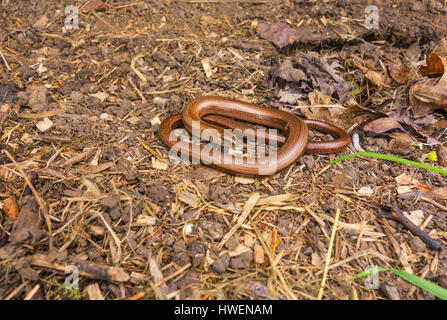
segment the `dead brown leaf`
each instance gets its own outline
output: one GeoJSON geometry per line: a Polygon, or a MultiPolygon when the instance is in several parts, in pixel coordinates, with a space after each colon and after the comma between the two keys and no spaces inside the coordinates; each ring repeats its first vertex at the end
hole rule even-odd
{"type": "Polygon", "coordinates": [[[416,73],[414,69],[404,64],[399,60],[398,60],[396,64],[391,65],[388,69],[391,76],[397,83],[404,83],[412,79],[416,76],[416,73]]]}
{"type": "Polygon", "coordinates": [[[445,146],[441,146],[438,152],[438,156],[439,162],[442,167],[447,167],[447,147],[445,146]]]}
{"type": "Polygon", "coordinates": [[[437,110],[442,109],[447,109],[447,76],[444,75],[439,81],[436,79],[430,79],[421,81],[413,85],[410,89],[409,95],[410,105],[414,115],[417,118],[425,116],[432,113],[437,110]]]}
{"type": "Polygon", "coordinates": [[[15,220],[17,216],[18,212],[18,207],[17,203],[15,199],[11,197],[10,197],[3,200],[3,211],[11,220],[15,220]]]}
{"type": "Polygon", "coordinates": [[[407,155],[410,151],[410,147],[418,141],[415,140],[410,136],[406,133],[402,132],[391,132],[393,133],[388,133],[389,136],[393,138],[390,142],[388,147],[388,151],[391,152],[395,154],[403,155],[407,155]]]}
{"type": "Polygon", "coordinates": [[[301,42],[308,41],[313,41],[320,40],[325,36],[319,33],[313,33],[308,26],[303,26],[297,29],[290,28],[287,24],[281,23],[275,23],[271,24],[265,23],[260,23],[257,27],[257,33],[263,38],[267,40],[272,41],[277,47],[281,48],[299,41],[301,42]]]}
{"type": "Polygon", "coordinates": [[[385,71],[379,72],[363,66],[357,63],[354,63],[356,67],[362,71],[366,80],[372,85],[379,88],[379,89],[388,84],[390,80],[385,71]]]}
{"type": "Polygon", "coordinates": [[[105,10],[106,6],[104,2],[101,0],[90,0],[83,6],[82,6],[80,11],[83,12],[98,11],[105,10]]]}
{"type": "Polygon", "coordinates": [[[402,127],[398,122],[391,118],[380,118],[370,122],[366,125],[364,126],[364,130],[366,131],[373,132],[378,134],[387,132],[393,129],[402,129],[402,127]]]}
{"type": "Polygon", "coordinates": [[[209,167],[202,166],[190,172],[186,177],[186,179],[200,181],[206,181],[214,179],[220,177],[224,175],[223,173],[217,170],[213,169],[209,167]]]}
{"type": "Polygon", "coordinates": [[[443,75],[444,73],[444,64],[441,57],[434,53],[432,53],[426,58],[426,62],[427,66],[422,66],[419,68],[419,72],[422,76],[426,76],[432,78],[438,77],[443,75]]]}
{"type": "Polygon", "coordinates": [[[329,64],[325,57],[321,57],[317,52],[309,52],[305,54],[300,52],[292,59],[287,59],[277,66],[272,67],[266,77],[264,84],[268,87],[272,88],[274,83],[278,78],[286,81],[288,85],[292,87],[290,93],[296,96],[289,97],[285,97],[286,100],[293,102],[294,98],[298,98],[300,94],[304,96],[309,92],[315,90],[320,90],[324,95],[329,96],[342,102],[347,100],[352,90],[352,86],[346,83],[342,77],[335,70],[339,65],[336,63],[329,64]]]}
{"type": "Polygon", "coordinates": [[[27,197],[25,200],[25,204],[20,209],[18,217],[15,222],[9,240],[13,243],[18,243],[22,241],[27,240],[30,236],[33,242],[39,240],[44,233],[45,232],[41,229],[43,220],[41,215],[38,203],[35,199],[31,197],[27,197]]]}
{"type": "Polygon", "coordinates": [[[417,61],[421,55],[421,50],[419,40],[415,42],[408,48],[408,49],[405,54],[410,61],[417,61]]]}

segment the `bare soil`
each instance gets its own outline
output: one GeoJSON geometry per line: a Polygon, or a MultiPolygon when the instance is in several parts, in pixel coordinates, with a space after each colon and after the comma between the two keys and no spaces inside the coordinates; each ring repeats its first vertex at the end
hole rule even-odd
{"type": "MultiPolygon", "coordinates": [[[[444,175],[397,163],[362,157],[351,158],[325,169],[331,160],[355,152],[353,145],[341,153],[326,155],[305,154],[291,167],[270,177],[246,179],[198,165],[168,163],[169,150],[157,136],[157,121],[182,110],[186,102],[203,95],[220,95],[284,110],[334,123],[359,136],[362,149],[419,161],[424,154],[438,150],[446,141],[446,111],[432,113],[429,123],[419,125],[409,122],[404,128],[412,143],[404,143],[401,130],[375,134],[363,129],[366,122],[386,116],[409,105],[408,91],[414,80],[397,83],[388,72],[397,63],[424,60],[445,38],[447,7],[443,1],[374,1],[380,12],[379,29],[369,31],[364,25],[364,9],[372,1],[204,1],[200,3],[184,1],[106,1],[102,7],[99,1],[1,1],[0,10],[0,108],[0,132],[0,201],[12,197],[18,204],[18,217],[14,219],[4,211],[0,214],[0,299],[275,299],[314,299],[318,294],[337,207],[341,212],[323,297],[327,299],[432,299],[436,297],[387,272],[380,273],[378,290],[367,287],[363,280],[349,280],[370,265],[406,270],[447,288],[447,197],[401,196],[402,180],[396,177],[409,177],[431,190],[447,186],[444,175]],[[342,105],[344,112],[335,112],[335,108],[310,108],[279,101],[287,85],[281,80],[270,81],[268,77],[283,60],[314,51],[327,59],[341,77],[353,87],[348,99],[342,103],[332,96],[331,105],[342,105]],[[319,40],[305,40],[280,48],[258,35],[256,26],[261,23],[285,23],[292,28],[308,27],[319,40]],[[380,209],[395,202],[403,212],[419,214],[424,232],[441,242],[441,251],[433,250],[397,222],[379,217],[380,209]],[[225,239],[251,197],[258,192],[261,200],[231,238],[225,239]],[[65,267],[75,265],[82,271],[78,290],[64,291],[65,267]],[[75,3],[80,9],[78,30],[64,30],[65,7],[75,3]],[[386,74],[389,81],[383,86],[374,88],[357,65],[386,74]],[[204,60],[212,67],[210,76],[204,71],[204,60]]],[[[308,94],[318,88],[308,81],[302,101],[309,101],[308,94]]],[[[312,138],[327,139],[324,135],[312,131],[312,138]]]]}

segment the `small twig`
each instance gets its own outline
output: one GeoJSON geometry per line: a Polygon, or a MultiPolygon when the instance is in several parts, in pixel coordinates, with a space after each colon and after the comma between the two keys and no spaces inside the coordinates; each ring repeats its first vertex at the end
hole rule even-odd
{"type": "Polygon", "coordinates": [[[78,210],[80,211],[66,223],[52,234],[54,236],[61,232],[62,231],[68,226],[78,217],[82,214],[82,210],[78,210]]]}
{"type": "Polygon", "coordinates": [[[83,149],[85,150],[84,152],[69,159],[62,164],[63,168],[64,167],[70,166],[87,158],[94,154],[97,149],[96,147],[89,147],[91,148],[87,148],[83,149]]]}
{"type": "Polygon", "coordinates": [[[31,290],[25,297],[24,300],[31,300],[33,297],[37,292],[40,287],[40,284],[36,284],[31,290]]]}
{"type": "Polygon", "coordinates": [[[159,287],[161,285],[165,283],[171,279],[175,278],[176,276],[182,273],[187,270],[187,269],[191,267],[191,263],[189,263],[187,264],[178,270],[169,275],[170,276],[165,277],[161,280],[155,284],[154,285],[155,287],[159,287]]]}
{"type": "Polygon", "coordinates": [[[430,203],[447,212],[447,207],[442,205],[435,201],[431,199],[425,197],[421,197],[421,200],[425,201],[430,203]]]}
{"type": "Polygon", "coordinates": [[[397,207],[397,203],[393,200],[392,210],[387,210],[388,208],[383,207],[379,214],[379,215],[384,217],[393,219],[393,220],[397,221],[403,225],[412,233],[418,237],[432,249],[436,250],[440,250],[441,245],[439,241],[433,239],[424,232],[410,220],[406,217],[402,211],[397,207]]]}
{"type": "MultiPolygon", "coordinates": [[[[95,211],[96,214],[100,217],[110,234],[113,239],[114,240],[117,247],[117,251],[115,256],[114,258],[112,254],[114,264],[118,264],[121,258],[122,253],[121,248],[121,242],[114,231],[113,230],[103,216],[99,211],[95,211]]],[[[111,252],[113,253],[113,249],[111,252]]]]}
{"type": "Polygon", "coordinates": [[[105,78],[107,77],[114,72],[117,68],[118,67],[114,67],[113,69],[103,76],[97,81],[98,84],[105,78]]]}
{"type": "Polygon", "coordinates": [[[229,41],[228,44],[230,46],[239,49],[250,51],[261,51],[262,49],[261,45],[249,43],[236,41],[229,41]]]}
{"type": "Polygon", "coordinates": [[[300,106],[295,106],[294,109],[312,108],[336,108],[345,109],[347,108],[343,106],[338,104],[326,104],[328,105],[320,104],[314,104],[316,105],[300,106]]]}
{"type": "Polygon", "coordinates": [[[139,95],[143,102],[146,102],[147,101],[143,94],[141,92],[136,86],[132,80],[130,76],[127,77],[130,84],[136,92],[139,95]]]}
{"type": "Polygon", "coordinates": [[[6,59],[3,54],[2,50],[0,48],[0,54],[9,72],[10,70],[11,72],[11,69],[6,59]]]}
{"type": "Polygon", "coordinates": [[[25,281],[16,288],[9,294],[4,298],[0,299],[3,300],[10,300],[16,296],[29,282],[30,281],[25,281]]]}

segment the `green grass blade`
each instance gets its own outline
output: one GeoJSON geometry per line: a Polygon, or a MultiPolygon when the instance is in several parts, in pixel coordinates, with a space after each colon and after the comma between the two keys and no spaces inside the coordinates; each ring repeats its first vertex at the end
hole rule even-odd
{"type": "Polygon", "coordinates": [[[432,294],[440,299],[447,300],[447,289],[439,286],[427,280],[421,278],[417,276],[398,269],[394,269],[379,267],[375,268],[372,268],[364,271],[353,276],[350,280],[354,280],[363,277],[368,276],[376,272],[385,271],[391,271],[398,276],[416,286],[432,294]]]}
{"type": "Polygon", "coordinates": [[[374,158],[392,161],[410,165],[417,167],[418,167],[439,173],[445,175],[447,175],[447,170],[444,170],[440,168],[431,166],[426,164],[413,161],[393,156],[375,153],[369,152],[357,152],[359,153],[350,154],[336,159],[330,163],[328,164],[331,165],[349,158],[357,156],[366,156],[374,158]]]}
{"type": "Polygon", "coordinates": [[[393,272],[394,273],[398,276],[418,287],[432,294],[440,299],[445,300],[447,300],[447,289],[441,287],[431,282],[421,278],[417,276],[406,272],[402,270],[394,269],[393,272]]]}
{"type": "Polygon", "coordinates": [[[377,267],[375,268],[371,268],[357,274],[352,277],[351,280],[353,280],[367,276],[368,276],[374,273],[382,271],[392,271],[392,269],[381,267],[377,267]]]}

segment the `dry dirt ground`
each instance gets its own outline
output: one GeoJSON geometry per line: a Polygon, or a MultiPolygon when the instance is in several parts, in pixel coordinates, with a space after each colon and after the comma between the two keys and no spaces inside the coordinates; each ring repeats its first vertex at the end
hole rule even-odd
{"type": "MultiPolygon", "coordinates": [[[[428,198],[429,191],[447,186],[443,175],[398,163],[362,157],[351,158],[323,170],[332,159],[355,152],[353,145],[338,154],[324,155],[306,154],[288,169],[267,178],[246,178],[220,172],[201,165],[173,164],[168,161],[168,150],[157,136],[158,120],[181,111],[186,102],[203,95],[221,95],[332,122],[359,136],[362,149],[420,161],[422,155],[438,150],[445,141],[446,113],[438,110],[417,123],[409,110],[409,89],[415,78],[400,79],[393,71],[396,65],[421,61],[444,42],[447,7],[443,1],[373,1],[379,9],[379,29],[369,30],[364,27],[366,1],[116,1],[0,1],[0,198],[4,207],[0,217],[0,299],[314,299],[318,294],[337,208],[340,213],[323,299],[432,299],[436,298],[388,272],[380,273],[378,289],[370,289],[363,280],[349,280],[370,265],[403,269],[447,288],[447,205],[445,193],[428,198]],[[283,61],[311,53],[324,58],[342,80],[351,86],[342,100],[338,91],[328,100],[319,81],[309,80],[292,86],[277,69],[283,61]],[[399,223],[379,216],[380,210],[394,203],[442,245],[440,250],[433,250],[399,223]],[[306,26],[306,35],[281,48],[259,34],[258,26],[263,23],[283,23],[296,31],[306,26]],[[365,123],[401,112],[401,126],[390,130],[364,130],[365,123]],[[79,29],[64,29],[66,6],[75,4],[79,9],[79,29]],[[80,271],[79,288],[64,289],[66,267],[75,266],[80,271]],[[261,197],[238,229],[238,218],[257,194],[261,197]],[[281,100],[291,88],[299,101],[281,100]],[[17,217],[12,203],[17,203],[17,217]]],[[[326,138],[315,132],[311,136],[326,138]]],[[[427,164],[440,165],[427,159],[427,164]]]]}

